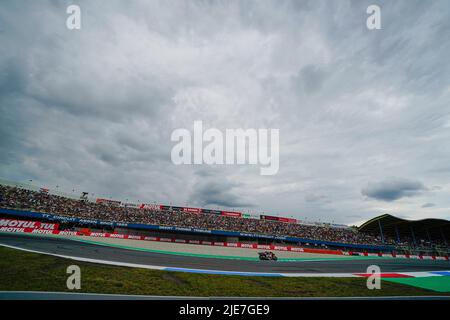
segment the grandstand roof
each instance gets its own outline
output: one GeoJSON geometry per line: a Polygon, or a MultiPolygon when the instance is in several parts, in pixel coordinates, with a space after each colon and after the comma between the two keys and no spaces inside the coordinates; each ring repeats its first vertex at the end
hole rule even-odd
{"type": "Polygon", "coordinates": [[[401,218],[388,214],[384,214],[373,218],[362,224],[358,229],[360,232],[375,233],[379,233],[380,229],[380,224],[384,234],[394,234],[398,231],[400,233],[410,233],[412,228],[413,232],[420,233],[431,233],[432,238],[445,236],[446,240],[450,240],[450,221],[443,219],[433,219],[433,218],[417,220],[410,220],[401,218]]]}

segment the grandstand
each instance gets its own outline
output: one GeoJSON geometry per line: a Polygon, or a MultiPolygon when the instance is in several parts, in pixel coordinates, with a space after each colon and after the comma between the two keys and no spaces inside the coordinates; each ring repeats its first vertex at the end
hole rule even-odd
{"type": "Polygon", "coordinates": [[[448,239],[450,239],[450,221],[442,219],[433,219],[409,220],[400,218],[387,214],[383,214],[367,221],[359,227],[359,231],[373,235],[378,234],[384,243],[388,240],[384,239],[395,239],[395,245],[403,251],[411,251],[419,249],[424,252],[429,253],[445,254],[448,250],[448,239]]]}
{"type": "Polygon", "coordinates": [[[262,215],[257,219],[246,217],[240,212],[150,204],[134,204],[102,198],[92,199],[84,194],[80,197],[68,197],[63,194],[53,194],[49,189],[1,183],[0,188],[0,217],[19,217],[47,222],[58,222],[61,229],[75,231],[88,230],[146,236],[167,237],[174,237],[178,239],[231,242],[243,242],[263,244],[275,244],[279,243],[307,247],[313,247],[371,252],[392,252],[416,254],[448,255],[448,221],[436,220],[427,221],[426,228],[419,228],[417,223],[403,220],[385,215],[372,219],[357,229],[331,224],[306,224],[291,218],[262,215]],[[406,230],[412,226],[414,232],[411,238],[406,230]],[[442,237],[438,239],[436,231],[441,229],[442,237]],[[423,234],[429,233],[427,240],[423,240],[423,234]],[[398,231],[393,235],[393,229],[398,231]]]}

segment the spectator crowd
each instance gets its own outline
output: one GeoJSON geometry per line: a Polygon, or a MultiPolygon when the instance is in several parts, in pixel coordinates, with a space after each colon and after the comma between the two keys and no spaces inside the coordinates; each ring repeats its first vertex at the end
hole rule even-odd
{"type": "MultiPolygon", "coordinates": [[[[46,192],[40,192],[0,185],[0,207],[34,211],[70,217],[127,223],[134,223],[194,228],[214,230],[234,231],[259,234],[281,236],[289,236],[315,240],[329,241],[356,244],[382,244],[381,238],[350,229],[316,226],[257,219],[230,217],[212,214],[204,214],[166,211],[116,206],[95,203],[84,200],[78,200],[50,194],[46,192]]],[[[390,239],[386,241],[393,243],[390,239]]]]}

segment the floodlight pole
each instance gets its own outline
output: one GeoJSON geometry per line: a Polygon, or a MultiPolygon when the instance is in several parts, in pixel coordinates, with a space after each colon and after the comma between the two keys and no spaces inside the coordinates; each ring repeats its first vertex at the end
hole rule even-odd
{"type": "Polygon", "coordinates": [[[426,230],[427,236],[429,241],[431,242],[431,238],[428,228],[426,230]]]}
{"type": "Polygon", "coordinates": [[[440,231],[446,247],[447,245],[447,241],[445,237],[444,233],[442,229],[442,227],[440,227],[440,231]]]}
{"type": "Polygon", "coordinates": [[[382,227],[381,222],[379,219],[378,222],[380,231],[381,239],[382,239],[382,243],[385,243],[384,238],[383,231],[382,227]]]}
{"type": "Polygon", "coordinates": [[[397,239],[397,243],[400,243],[401,242],[400,239],[398,228],[397,224],[396,226],[395,224],[395,228],[397,239]]]}
{"type": "Polygon", "coordinates": [[[412,225],[411,224],[410,228],[414,244],[416,245],[416,240],[414,232],[412,225]]]}

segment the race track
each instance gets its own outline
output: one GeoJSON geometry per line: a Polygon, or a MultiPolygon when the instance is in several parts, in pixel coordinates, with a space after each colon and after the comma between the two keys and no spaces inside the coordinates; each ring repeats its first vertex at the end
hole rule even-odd
{"type": "Polygon", "coordinates": [[[368,266],[374,264],[378,265],[383,273],[394,272],[413,272],[450,270],[450,265],[449,261],[390,259],[378,259],[354,260],[350,259],[338,260],[281,262],[263,261],[252,261],[195,257],[139,251],[94,244],[59,238],[51,238],[43,236],[28,236],[20,234],[8,234],[2,233],[0,237],[0,244],[6,245],[39,252],[81,258],[85,258],[108,261],[153,266],[162,266],[170,268],[180,268],[242,272],[281,273],[309,273],[313,274],[328,273],[365,273],[368,266]]]}

